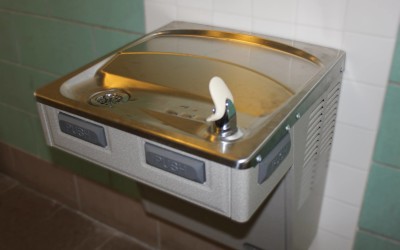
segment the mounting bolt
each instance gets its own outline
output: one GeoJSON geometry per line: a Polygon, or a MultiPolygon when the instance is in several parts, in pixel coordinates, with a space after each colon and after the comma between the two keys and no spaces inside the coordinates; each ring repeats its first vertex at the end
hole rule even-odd
{"type": "Polygon", "coordinates": [[[259,164],[260,162],[261,164],[262,158],[259,154],[256,158],[256,160],[259,164]]]}
{"type": "Polygon", "coordinates": [[[290,124],[286,125],[285,129],[286,131],[290,131],[290,125],[288,125],[290,124]]]}
{"type": "Polygon", "coordinates": [[[301,117],[300,113],[297,113],[295,117],[297,118],[295,119],[300,119],[301,117]]]}

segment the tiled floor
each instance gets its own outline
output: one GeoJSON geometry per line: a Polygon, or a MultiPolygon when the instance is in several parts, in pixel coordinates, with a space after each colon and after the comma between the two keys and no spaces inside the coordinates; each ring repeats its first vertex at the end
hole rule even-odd
{"type": "Polygon", "coordinates": [[[113,229],[95,221],[37,193],[5,175],[0,174],[0,250],[20,250],[30,249],[51,250],[55,249],[60,250],[64,249],[69,250],[87,250],[94,249],[99,250],[140,249],[148,249],[137,243],[131,238],[113,229]]]}

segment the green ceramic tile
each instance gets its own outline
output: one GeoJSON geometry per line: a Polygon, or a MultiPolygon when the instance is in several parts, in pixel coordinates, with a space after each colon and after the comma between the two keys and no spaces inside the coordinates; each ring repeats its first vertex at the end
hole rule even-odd
{"type": "Polygon", "coordinates": [[[382,163],[394,166],[400,168],[400,101],[400,86],[392,84],[389,84],[386,95],[385,100],[377,141],[375,148],[374,160],[382,163]]]}
{"type": "Polygon", "coordinates": [[[2,8],[10,10],[28,12],[38,14],[46,14],[47,6],[47,0],[37,0],[31,1],[33,0],[0,0],[0,8],[2,8]]]}
{"type": "Polygon", "coordinates": [[[373,234],[362,231],[358,231],[356,237],[353,248],[353,250],[400,250],[400,242],[392,241],[373,234]]]}
{"type": "Polygon", "coordinates": [[[96,55],[97,56],[102,56],[112,51],[117,49],[130,42],[133,41],[141,36],[142,35],[123,32],[108,30],[96,28],[93,28],[94,40],[96,55]]]}
{"type": "Polygon", "coordinates": [[[373,164],[369,176],[363,204],[360,216],[359,226],[361,229],[376,233],[383,236],[395,239],[400,241],[400,181],[400,171],[394,168],[382,166],[378,164],[373,164]]]}
{"type": "Polygon", "coordinates": [[[16,147],[31,153],[35,154],[36,150],[34,139],[32,122],[33,124],[32,116],[27,113],[6,105],[0,104],[0,115],[1,119],[0,126],[0,140],[1,140],[16,147]]]}
{"type": "Polygon", "coordinates": [[[390,79],[392,82],[400,83],[400,26],[399,29],[397,38],[396,45],[396,46],[393,58],[392,66],[391,70],[390,79]]]}
{"type": "Polygon", "coordinates": [[[131,197],[131,198],[138,199],[140,198],[140,196],[136,182],[129,178],[125,176],[118,174],[119,173],[110,172],[110,183],[112,188],[131,197]]]}
{"type": "Polygon", "coordinates": [[[50,15],[70,20],[73,20],[96,25],[135,32],[144,32],[144,7],[143,0],[117,0],[113,1],[103,0],[71,0],[67,1],[48,1],[50,15]]]}
{"type": "Polygon", "coordinates": [[[82,176],[95,181],[104,185],[109,186],[110,184],[110,179],[109,174],[111,173],[107,169],[97,165],[76,157],[75,158],[79,161],[76,161],[80,163],[78,163],[81,167],[79,174],[82,176]]]}
{"type": "Polygon", "coordinates": [[[34,118],[33,116],[33,131],[36,149],[36,156],[45,160],[52,162],[52,149],[46,144],[44,134],[39,117],[35,116],[34,118]]]}
{"type": "Polygon", "coordinates": [[[94,50],[92,44],[92,37],[90,28],[77,24],[61,21],[51,20],[33,16],[20,15],[16,20],[17,38],[19,44],[20,50],[21,63],[36,68],[49,72],[62,75],[75,69],[93,60],[94,58],[94,50]]]}
{"type": "Polygon", "coordinates": [[[1,37],[0,42],[0,59],[4,59],[16,62],[18,62],[17,44],[16,39],[16,30],[14,22],[14,16],[15,15],[4,12],[0,12],[0,33],[1,37]]]}
{"type": "Polygon", "coordinates": [[[21,67],[17,65],[4,63],[0,62],[0,70],[2,91],[7,94],[0,95],[0,103],[7,104],[23,110],[28,112],[32,114],[37,114],[35,101],[33,93],[36,88],[55,79],[55,77],[44,73],[21,67]]]}

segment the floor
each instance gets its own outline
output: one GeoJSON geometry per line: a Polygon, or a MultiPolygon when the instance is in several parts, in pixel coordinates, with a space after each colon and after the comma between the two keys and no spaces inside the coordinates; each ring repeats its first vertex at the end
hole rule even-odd
{"type": "Polygon", "coordinates": [[[69,250],[88,250],[93,249],[100,250],[147,249],[128,236],[116,230],[98,222],[63,205],[39,194],[33,190],[0,173],[0,250],[23,250],[30,249],[51,250],[55,249],[60,250],[64,249],[69,250]]]}

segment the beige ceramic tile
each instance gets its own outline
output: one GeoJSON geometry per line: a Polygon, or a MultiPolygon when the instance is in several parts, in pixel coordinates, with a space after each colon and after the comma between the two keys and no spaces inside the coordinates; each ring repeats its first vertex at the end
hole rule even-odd
{"type": "Polygon", "coordinates": [[[11,175],[21,182],[52,198],[73,208],[78,208],[76,186],[73,179],[73,174],[66,170],[56,166],[48,162],[16,149],[12,149],[12,153],[14,158],[15,166],[11,175]]]}
{"type": "Polygon", "coordinates": [[[153,247],[157,247],[157,228],[156,221],[147,215],[139,202],[115,192],[105,187],[85,179],[78,177],[78,186],[81,206],[84,213],[118,229],[127,234],[153,247]]]}
{"type": "Polygon", "coordinates": [[[18,182],[11,178],[7,176],[0,173],[0,194],[6,192],[15,187],[18,185],[18,182]]]}
{"type": "Polygon", "coordinates": [[[0,172],[1,172],[9,174],[12,169],[14,165],[14,163],[13,158],[11,153],[11,149],[8,145],[1,142],[0,143],[0,172]]]}
{"type": "Polygon", "coordinates": [[[124,250],[122,249],[131,250],[146,250],[149,249],[145,247],[141,245],[140,245],[131,239],[127,237],[121,235],[117,235],[110,240],[100,248],[98,249],[101,250],[124,250]]]}
{"type": "MultiPolygon", "coordinates": [[[[98,249],[106,244],[111,239],[115,238],[115,235],[122,235],[111,228],[101,224],[78,213],[74,210],[69,209],[54,201],[44,197],[32,190],[20,185],[18,185],[13,188],[0,194],[0,249],[47,249],[68,250],[73,249],[77,250],[98,249]]],[[[126,249],[121,246],[119,249],[117,244],[115,250],[126,249]]]]}
{"type": "Polygon", "coordinates": [[[226,250],[230,248],[222,246],[217,243],[212,242],[206,239],[199,236],[193,234],[183,229],[161,222],[160,223],[160,231],[161,245],[161,249],[166,250],[184,250],[188,249],[195,250],[201,250],[205,249],[210,250],[226,250]]]}

